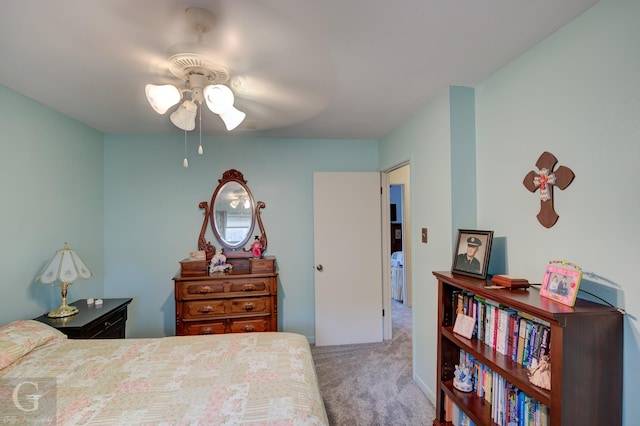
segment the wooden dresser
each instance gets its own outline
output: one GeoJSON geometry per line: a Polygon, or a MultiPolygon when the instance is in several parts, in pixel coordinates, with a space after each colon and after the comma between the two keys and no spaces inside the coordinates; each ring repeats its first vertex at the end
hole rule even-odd
{"type": "Polygon", "coordinates": [[[195,335],[233,333],[278,331],[277,304],[277,275],[276,270],[253,272],[250,268],[228,272],[218,272],[204,276],[185,276],[181,275],[174,277],[175,287],[176,335],[195,335]]]}

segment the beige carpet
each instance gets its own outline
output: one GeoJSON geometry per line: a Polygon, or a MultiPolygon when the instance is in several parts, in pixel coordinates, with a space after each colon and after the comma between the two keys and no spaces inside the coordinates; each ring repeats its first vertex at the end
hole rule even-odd
{"type": "Polygon", "coordinates": [[[312,347],[312,352],[329,421],[333,426],[378,425],[431,425],[435,416],[434,407],[421,390],[412,380],[411,310],[393,300],[392,312],[393,324],[393,340],[379,343],[351,345],[312,347]]]}

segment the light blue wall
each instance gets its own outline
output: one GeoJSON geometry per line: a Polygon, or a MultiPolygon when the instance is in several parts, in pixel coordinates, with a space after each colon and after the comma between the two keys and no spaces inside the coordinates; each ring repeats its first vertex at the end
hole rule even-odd
{"type": "Polygon", "coordinates": [[[640,372],[636,365],[639,355],[638,317],[640,313],[640,290],[636,260],[640,233],[640,33],[640,3],[636,0],[601,0],[598,4],[480,85],[476,91],[478,131],[478,224],[506,238],[509,273],[541,281],[547,261],[564,258],[581,266],[585,274],[581,287],[626,310],[624,337],[624,418],[627,425],[638,424],[640,409],[635,394],[640,372]],[[522,181],[543,151],[554,153],[560,164],[570,167],[577,177],[566,190],[554,190],[554,206],[560,217],[556,225],[549,229],[542,227],[535,217],[540,207],[539,195],[525,191],[522,181]]]}
{"type": "Polygon", "coordinates": [[[451,207],[452,203],[451,190],[451,149],[450,104],[449,90],[444,90],[435,100],[416,113],[408,120],[380,142],[380,169],[385,170],[410,160],[411,201],[410,205],[411,229],[412,294],[414,339],[413,348],[414,379],[430,398],[435,402],[435,372],[437,306],[435,302],[437,298],[437,287],[433,281],[432,271],[447,269],[451,266],[452,239],[451,235],[452,219],[451,207]],[[428,244],[421,243],[421,231],[423,227],[428,228],[429,238],[428,244]]]}
{"type": "Polygon", "coordinates": [[[452,185],[451,189],[452,203],[452,234],[455,240],[457,229],[478,229],[476,225],[477,216],[476,203],[476,146],[475,123],[475,108],[474,89],[466,87],[452,87],[449,89],[450,101],[451,151],[451,179],[452,185]]]}
{"type": "MultiPolygon", "coordinates": [[[[312,179],[314,171],[378,171],[378,141],[225,138],[205,139],[205,156],[196,156],[196,138],[191,141],[189,152],[189,169],[182,168],[184,147],[182,136],[132,136],[110,135],[105,138],[105,286],[107,295],[113,297],[132,297],[128,337],[172,335],[175,331],[173,278],[178,271],[180,261],[196,248],[203,217],[199,202],[209,201],[224,171],[234,168],[242,172],[255,199],[266,203],[262,216],[268,239],[268,255],[276,255],[279,268],[279,317],[281,330],[303,334],[313,341],[315,336],[314,307],[312,179]]],[[[207,237],[218,247],[212,233],[208,230],[207,237]]]]}
{"type": "Polygon", "coordinates": [[[65,242],[76,251],[95,276],[88,280],[81,279],[69,288],[68,300],[103,295],[103,158],[101,134],[0,85],[0,203],[0,269],[2,276],[0,283],[1,303],[0,324],[19,319],[33,318],[60,305],[60,288],[34,282],[45,264],[65,242]]]}
{"type": "MultiPolygon", "coordinates": [[[[640,380],[640,371],[634,366],[639,354],[637,320],[640,310],[640,288],[634,259],[640,228],[640,52],[637,45],[640,40],[640,2],[633,0],[601,0],[597,5],[486,80],[475,89],[477,220],[478,228],[494,230],[503,243],[508,273],[526,277],[533,282],[541,282],[547,262],[554,259],[566,259],[582,266],[586,274],[581,287],[627,310],[624,322],[624,366],[612,365],[611,369],[624,368],[624,425],[634,425],[640,416],[634,388],[640,380]],[[524,176],[534,168],[538,156],[546,149],[577,174],[574,181],[565,191],[555,190],[555,206],[560,215],[558,223],[550,229],[542,227],[535,217],[540,206],[539,195],[528,192],[522,184],[524,176]]],[[[436,281],[431,274],[431,270],[449,270],[451,263],[452,218],[458,214],[449,208],[450,168],[458,159],[449,157],[454,139],[444,129],[459,118],[448,115],[458,113],[452,106],[456,100],[455,91],[451,90],[418,112],[381,142],[380,161],[383,170],[410,158],[412,175],[412,228],[429,227],[430,243],[424,246],[416,234],[414,240],[414,373],[416,380],[430,397],[434,399],[436,362],[436,281]]]]}

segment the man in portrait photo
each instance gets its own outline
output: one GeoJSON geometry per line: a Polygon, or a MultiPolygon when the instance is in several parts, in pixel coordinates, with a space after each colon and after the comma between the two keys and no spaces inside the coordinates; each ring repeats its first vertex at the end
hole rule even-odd
{"type": "Polygon", "coordinates": [[[455,268],[459,270],[477,274],[481,274],[481,262],[475,257],[482,243],[480,239],[474,236],[469,236],[466,241],[467,247],[466,252],[458,254],[456,258],[455,268]]]}

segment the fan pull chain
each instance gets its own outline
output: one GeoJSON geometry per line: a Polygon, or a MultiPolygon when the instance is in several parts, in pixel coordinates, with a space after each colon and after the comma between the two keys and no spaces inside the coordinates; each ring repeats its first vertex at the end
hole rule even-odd
{"type": "Polygon", "coordinates": [[[202,136],[202,126],[201,122],[202,108],[202,104],[200,101],[199,110],[199,124],[200,140],[200,144],[198,149],[198,153],[199,155],[203,155],[202,136]]]}
{"type": "Polygon", "coordinates": [[[184,150],[185,156],[183,162],[183,166],[184,168],[188,168],[187,149],[187,132],[185,129],[184,133],[185,135],[184,150]]]}

